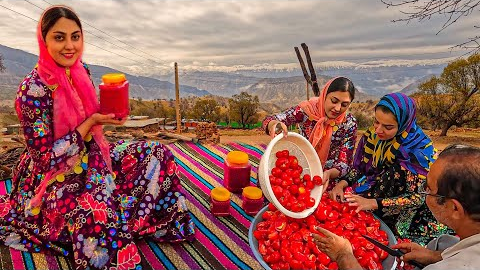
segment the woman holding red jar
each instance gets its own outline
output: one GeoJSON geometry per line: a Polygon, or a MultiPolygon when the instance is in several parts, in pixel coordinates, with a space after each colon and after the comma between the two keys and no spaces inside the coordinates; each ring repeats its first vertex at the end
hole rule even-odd
{"type": "Polygon", "coordinates": [[[100,114],[96,93],[87,68],[81,61],[84,42],[80,20],[70,8],[63,6],[52,6],[43,13],[37,28],[37,36],[40,52],[38,64],[25,78],[19,86],[16,101],[16,110],[22,125],[27,146],[14,171],[12,190],[9,196],[0,196],[0,242],[13,248],[31,252],[55,252],[68,255],[72,252],[76,269],[99,268],[104,269],[119,268],[128,269],[140,267],[141,258],[134,240],[138,238],[149,237],[161,242],[173,242],[191,240],[194,236],[194,227],[183,196],[173,155],[165,146],[157,142],[143,141],[131,143],[125,141],[109,144],[104,137],[102,128],[104,124],[121,125],[126,119],[116,119],[115,114],[100,114]]]}

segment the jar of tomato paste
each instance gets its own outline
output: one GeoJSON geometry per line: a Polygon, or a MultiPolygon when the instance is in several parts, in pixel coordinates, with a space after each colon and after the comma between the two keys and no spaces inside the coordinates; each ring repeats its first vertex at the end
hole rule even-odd
{"type": "Polygon", "coordinates": [[[251,167],[248,156],[245,152],[239,151],[232,151],[228,153],[226,158],[224,162],[224,186],[230,191],[235,193],[240,192],[246,187],[249,186],[250,181],[251,167]]]}
{"type": "Polygon", "coordinates": [[[230,214],[230,207],[231,209],[230,200],[231,194],[226,188],[222,187],[217,187],[213,189],[212,189],[210,194],[211,204],[210,209],[212,213],[213,214],[217,216],[229,216],[230,214]]]}
{"type": "Polygon", "coordinates": [[[102,82],[99,86],[100,92],[100,114],[109,114],[114,113],[116,118],[120,119],[128,116],[129,112],[129,84],[124,74],[116,73],[109,74],[102,75],[102,82]]]}

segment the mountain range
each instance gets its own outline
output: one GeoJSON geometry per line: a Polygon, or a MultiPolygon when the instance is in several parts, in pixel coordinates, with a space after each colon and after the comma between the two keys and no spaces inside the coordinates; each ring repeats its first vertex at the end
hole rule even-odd
{"type": "MultiPolygon", "coordinates": [[[[180,92],[182,97],[191,96],[199,97],[209,95],[215,95],[225,97],[230,97],[243,91],[258,96],[261,103],[271,103],[281,108],[292,106],[306,99],[306,84],[300,69],[294,67],[270,69],[269,66],[261,66],[255,69],[242,68],[226,71],[212,70],[183,70],[180,65],[179,72],[180,92]]],[[[433,74],[439,74],[447,64],[441,61],[432,61],[422,64],[413,65],[402,63],[398,64],[350,64],[320,65],[316,67],[319,84],[322,85],[333,76],[346,76],[353,81],[357,89],[356,100],[361,101],[377,99],[386,93],[402,91],[410,94],[416,91],[419,82],[424,80],[433,74]]],[[[151,99],[175,99],[173,73],[154,73],[150,70],[137,68],[133,74],[129,73],[132,68],[127,66],[119,70],[104,66],[90,65],[93,82],[98,85],[103,74],[120,72],[125,74],[130,83],[130,96],[134,98],[151,99]]],[[[22,79],[35,65],[38,57],[34,54],[0,45],[0,52],[3,56],[7,71],[0,74],[0,99],[13,99],[19,83],[22,79]]],[[[310,97],[314,96],[310,89],[310,97]]]]}
{"type": "MultiPolygon", "coordinates": [[[[0,52],[3,56],[6,69],[6,73],[0,73],[0,98],[5,99],[13,99],[15,95],[18,85],[26,74],[35,66],[38,56],[19,50],[0,45],[0,52]]],[[[129,91],[132,98],[152,99],[170,99],[175,98],[175,86],[173,83],[143,76],[138,76],[126,73],[126,76],[130,86],[129,91]]],[[[120,73],[122,72],[108,67],[93,65],[89,65],[93,81],[97,86],[101,81],[101,75],[108,73],[120,73]]],[[[180,92],[182,97],[187,96],[204,96],[212,94],[207,91],[198,89],[198,88],[186,85],[180,85],[180,92]]]]}

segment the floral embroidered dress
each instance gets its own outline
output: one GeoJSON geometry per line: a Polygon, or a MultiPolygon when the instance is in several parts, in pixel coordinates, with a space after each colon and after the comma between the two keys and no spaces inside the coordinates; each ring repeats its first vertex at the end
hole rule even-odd
{"type": "MultiPolygon", "coordinates": [[[[330,150],[327,160],[323,165],[325,170],[335,168],[340,171],[340,177],[346,175],[350,169],[353,161],[355,143],[356,139],[357,123],[355,118],[349,112],[345,118],[344,122],[338,125],[334,125],[331,140],[330,150]]],[[[308,116],[300,106],[295,106],[281,113],[266,117],[261,125],[268,134],[268,125],[270,121],[275,120],[281,121],[288,126],[298,124],[300,130],[300,134],[308,139],[312,131],[316,124],[316,121],[310,120],[308,116]]],[[[335,185],[330,184],[330,187],[335,185]]]]}
{"type": "Polygon", "coordinates": [[[122,141],[110,145],[110,156],[112,160],[112,173],[107,167],[102,155],[100,148],[90,134],[85,139],[75,130],[54,141],[52,117],[55,87],[45,85],[40,79],[35,68],[23,81],[17,93],[16,108],[25,136],[27,147],[14,171],[13,188],[10,195],[0,197],[0,242],[15,249],[32,252],[55,252],[67,255],[72,255],[77,269],[95,268],[108,269],[112,267],[120,269],[132,269],[140,267],[141,258],[134,240],[147,237],[160,241],[172,242],[190,240],[194,237],[194,226],[188,211],[177,174],[177,166],[171,153],[165,146],[157,142],[141,141],[133,143],[122,141]],[[28,205],[46,172],[71,160],[76,160],[72,170],[58,175],[49,182],[40,207],[28,209],[28,205]],[[70,159],[77,154],[79,159],[70,159]]]}

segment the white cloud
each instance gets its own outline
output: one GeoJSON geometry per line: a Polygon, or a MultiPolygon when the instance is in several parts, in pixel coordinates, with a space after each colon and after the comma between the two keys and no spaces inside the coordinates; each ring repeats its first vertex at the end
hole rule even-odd
{"type": "MultiPolygon", "coordinates": [[[[190,1],[74,0],[66,3],[76,10],[83,22],[87,41],[103,49],[97,48],[87,44],[84,57],[87,62],[95,64],[106,64],[119,69],[127,69],[133,65],[138,72],[166,70],[175,62],[187,69],[226,70],[269,67],[282,68],[297,68],[298,64],[293,48],[303,42],[308,43],[313,60],[321,65],[388,65],[402,62],[406,65],[417,62],[445,61],[463,53],[463,51],[451,53],[449,47],[475,35],[475,15],[465,18],[438,35],[435,35],[443,22],[439,17],[423,23],[392,23],[391,20],[402,16],[398,10],[387,8],[378,0],[266,1],[260,0],[204,1],[194,0],[190,1]],[[128,59],[110,53],[105,50],[120,54],[128,59]],[[107,36],[94,28],[100,29],[111,36],[107,36]],[[105,41],[95,36],[101,36],[105,41]]],[[[0,43],[7,46],[37,53],[35,34],[36,22],[0,7],[0,43]]],[[[42,10],[26,2],[15,0],[0,0],[0,4],[38,20],[42,10]]],[[[34,4],[43,7],[48,6],[44,1],[32,0],[34,4]]],[[[61,1],[48,1],[55,4],[61,1]]]]}

